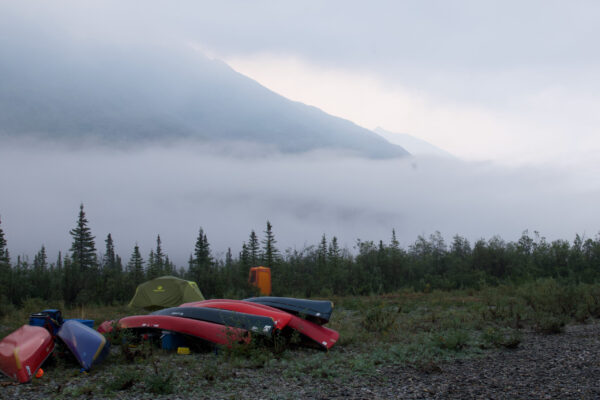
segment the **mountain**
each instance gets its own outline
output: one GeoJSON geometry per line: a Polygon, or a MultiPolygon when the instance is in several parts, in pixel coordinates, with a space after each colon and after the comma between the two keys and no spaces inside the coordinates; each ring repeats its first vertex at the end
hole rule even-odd
{"type": "Polygon", "coordinates": [[[439,148],[428,142],[408,134],[396,133],[385,130],[381,127],[377,127],[374,132],[386,139],[391,143],[401,146],[411,154],[416,156],[421,155],[432,155],[442,157],[454,158],[456,157],[444,150],[439,148]]]}
{"type": "Polygon", "coordinates": [[[319,149],[343,150],[368,157],[381,158],[404,156],[408,154],[401,146],[393,145],[378,135],[349,121],[329,115],[319,109],[286,99],[233,70],[223,62],[209,59],[191,48],[134,45],[106,46],[79,41],[50,39],[21,40],[18,44],[5,38],[0,43],[1,54],[0,63],[0,133],[9,136],[33,135],[53,140],[93,140],[116,145],[131,145],[140,143],[189,139],[205,142],[239,141],[269,145],[285,152],[302,152],[319,149]]]}

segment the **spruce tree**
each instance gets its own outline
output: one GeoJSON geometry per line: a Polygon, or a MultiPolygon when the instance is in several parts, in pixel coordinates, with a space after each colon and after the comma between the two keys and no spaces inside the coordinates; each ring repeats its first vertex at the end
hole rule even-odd
{"type": "Polygon", "coordinates": [[[111,234],[109,233],[105,241],[106,248],[102,261],[103,288],[99,292],[100,297],[108,304],[112,303],[123,298],[122,268],[122,264],[120,258],[115,252],[113,239],[111,234]]]}
{"type": "Polygon", "coordinates": [[[154,249],[151,249],[150,254],[149,252],[147,267],[145,277],[146,280],[150,280],[155,278],[158,277],[158,272],[156,268],[156,259],[154,251],[154,249]]]}
{"type": "Polygon", "coordinates": [[[395,229],[392,229],[392,234],[391,243],[390,247],[391,247],[393,251],[399,251],[400,249],[399,241],[397,239],[395,229]]]}
{"type": "Polygon", "coordinates": [[[316,274],[314,274],[313,282],[315,291],[321,291],[322,294],[324,290],[332,290],[332,277],[331,273],[329,269],[327,255],[327,241],[326,236],[327,235],[323,234],[320,242],[316,250],[316,274]]]}
{"type": "Polygon", "coordinates": [[[321,240],[321,241],[317,249],[317,265],[318,269],[321,273],[325,272],[327,265],[327,241],[326,236],[327,235],[323,234],[321,240]]]}
{"type": "Polygon", "coordinates": [[[242,247],[242,249],[239,255],[240,264],[246,269],[250,268],[251,267],[250,260],[250,256],[249,252],[248,247],[245,242],[243,242],[242,247]]]}
{"type": "Polygon", "coordinates": [[[260,252],[259,241],[257,236],[254,230],[252,230],[249,238],[249,242],[247,246],[249,257],[249,262],[252,267],[257,266],[259,262],[260,258],[260,252]]]}
{"type": "Polygon", "coordinates": [[[341,251],[340,250],[338,243],[337,237],[334,236],[331,241],[328,248],[328,262],[332,265],[337,266],[340,260],[341,251]]]}
{"type": "Polygon", "coordinates": [[[225,262],[225,268],[229,269],[230,268],[232,267],[233,263],[233,259],[232,252],[230,247],[228,247],[228,249],[226,253],[225,262]]]}
{"type": "Polygon", "coordinates": [[[170,260],[167,254],[164,258],[163,267],[161,273],[161,275],[171,275],[171,276],[175,274],[176,270],[174,263],[170,261],[170,260]]]}
{"type": "Polygon", "coordinates": [[[63,294],[63,288],[64,272],[62,256],[62,252],[60,250],[58,253],[56,262],[53,264],[51,264],[50,271],[49,288],[50,286],[50,299],[55,300],[64,299],[63,294]]]}
{"type": "Polygon", "coordinates": [[[41,249],[37,253],[34,258],[32,274],[31,275],[31,279],[35,293],[35,297],[39,297],[45,299],[49,299],[49,292],[50,288],[49,283],[47,256],[46,253],[45,246],[42,245],[41,249]]]}
{"type": "Polygon", "coordinates": [[[70,231],[73,240],[71,248],[71,261],[75,264],[84,272],[97,267],[97,258],[94,240],[95,238],[91,233],[85,214],[83,204],[81,204],[76,227],[70,231]]]}
{"type": "Polygon", "coordinates": [[[165,269],[165,256],[162,250],[162,244],[161,240],[160,235],[157,235],[156,245],[156,249],[151,251],[149,257],[147,273],[147,279],[150,280],[164,275],[165,269]]]}
{"type": "MultiPolygon", "coordinates": [[[[3,231],[0,225],[0,287],[4,288],[10,294],[11,274],[11,269],[9,253],[7,247],[7,242],[5,238],[3,231]]],[[[0,294],[0,303],[9,301],[8,300],[9,295],[5,294],[0,294]]]]}
{"type": "Polygon", "coordinates": [[[338,293],[342,291],[345,285],[346,271],[343,271],[341,267],[341,251],[339,247],[337,236],[333,236],[328,247],[327,256],[327,261],[332,278],[332,290],[338,293]]]}
{"type": "Polygon", "coordinates": [[[137,242],[127,265],[129,287],[135,289],[138,285],[144,281],[144,261],[141,255],[137,242]]]}
{"type": "Polygon", "coordinates": [[[194,255],[194,262],[197,267],[201,270],[205,270],[211,268],[209,267],[213,264],[213,260],[211,255],[210,246],[208,242],[207,236],[201,227],[195,244],[194,255]]]}
{"type": "Polygon", "coordinates": [[[277,265],[277,263],[279,256],[279,252],[275,246],[276,242],[272,229],[271,223],[267,220],[266,224],[265,237],[262,242],[263,244],[263,253],[262,257],[264,266],[271,268],[277,265]]]}
{"type": "Polygon", "coordinates": [[[85,213],[83,204],[81,204],[76,227],[70,231],[73,240],[71,248],[71,259],[72,265],[71,276],[72,282],[69,291],[69,297],[64,300],[70,303],[77,301],[87,302],[95,299],[97,283],[99,279],[99,275],[96,251],[94,240],[95,238],[91,233],[85,213]]]}
{"type": "MultiPolygon", "coordinates": [[[[0,225],[0,267],[1,268],[7,267],[10,268],[10,260],[9,253],[7,247],[7,242],[5,238],[4,233],[1,227],[0,225]]],[[[0,219],[0,224],[1,226],[1,221],[0,219]]]]}
{"type": "Polygon", "coordinates": [[[211,255],[210,247],[207,236],[201,227],[195,244],[193,257],[191,260],[189,271],[189,276],[191,280],[195,281],[203,293],[208,296],[214,295],[216,292],[216,282],[213,269],[214,260],[211,255]]]}
{"type": "Polygon", "coordinates": [[[109,233],[105,241],[106,246],[105,251],[103,258],[103,269],[107,269],[110,270],[116,268],[116,258],[115,254],[114,245],[111,234],[109,233]]]}

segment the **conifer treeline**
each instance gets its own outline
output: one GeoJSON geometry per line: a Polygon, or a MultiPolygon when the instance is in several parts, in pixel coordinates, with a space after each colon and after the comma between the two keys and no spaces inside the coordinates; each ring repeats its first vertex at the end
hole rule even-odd
{"type": "Polygon", "coordinates": [[[103,255],[99,259],[95,239],[89,228],[82,204],[76,225],[70,232],[73,242],[68,254],[59,253],[55,261],[49,262],[43,245],[30,263],[28,258],[19,256],[13,261],[10,257],[4,232],[0,229],[0,304],[19,304],[27,298],[39,298],[51,301],[63,301],[68,304],[123,303],[132,297],[138,284],[161,275],[173,275],[196,281],[206,298],[221,297],[238,298],[254,294],[247,282],[250,266],[264,265],[271,268],[274,294],[301,297],[337,295],[360,295],[389,292],[408,287],[416,290],[470,288],[503,283],[521,283],[548,276],[568,282],[597,282],[600,278],[600,237],[586,239],[577,235],[572,243],[565,240],[548,241],[536,232],[531,236],[526,230],[517,242],[506,242],[498,237],[478,240],[472,246],[466,238],[456,235],[448,245],[438,231],[428,237],[419,236],[407,249],[401,247],[393,230],[390,243],[357,240],[355,252],[339,247],[336,236],[328,240],[324,234],[319,243],[301,250],[289,249],[282,253],[278,250],[272,224],[267,220],[263,240],[252,230],[237,257],[228,249],[224,259],[214,259],[207,236],[201,227],[186,269],[177,268],[161,248],[161,238],[157,235],[156,246],[145,259],[136,243],[125,265],[115,251],[111,233],[105,238],[103,255]]]}

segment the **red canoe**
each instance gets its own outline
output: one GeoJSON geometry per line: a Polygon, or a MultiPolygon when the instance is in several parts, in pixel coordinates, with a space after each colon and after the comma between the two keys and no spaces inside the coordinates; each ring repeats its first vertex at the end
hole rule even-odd
{"type": "Polygon", "coordinates": [[[294,315],[292,315],[292,319],[288,325],[291,328],[296,330],[302,334],[316,342],[325,349],[329,349],[336,343],[339,338],[339,333],[332,329],[322,326],[310,321],[301,318],[294,315]]]}
{"type": "Polygon", "coordinates": [[[283,329],[290,322],[292,315],[283,311],[270,307],[248,302],[238,300],[220,299],[211,299],[213,300],[208,300],[186,303],[179,306],[182,307],[202,307],[215,308],[239,312],[248,314],[265,316],[272,318],[276,329],[283,329]]]}
{"type": "Polygon", "coordinates": [[[238,328],[228,327],[210,322],[179,317],[166,315],[139,315],[127,317],[120,319],[118,323],[119,327],[125,329],[142,328],[157,329],[171,331],[197,337],[216,344],[228,345],[234,342],[249,341],[249,336],[247,331],[238,328]]]}
{"type": "Polygon", "coordinates": [[[52,352],[54,348],[54,342],[52,336],[46,329],[36,326],[24,325],[0,341],[0,371],[11,378],[16,380],[21,383],[29,382],[46,359],[52,352]]]}
{"type": "Polygon", "coordinates": [[[339,338],[339,332],[314,323],[291,314],[285,313],[280,310],[271,307],[256,303],[252,303],[240,300],[220,299],[208,300],[184,304],[183,306],[213,307],[218,308],[249,313],[257,315],[266,315],[271,317],[275,320],[273,313],[281,314],[285,314],[285,319],[289,321],[281,327],[278,322],[276,325],[281,330],[285,325],[296,330],[317,343],[325,349],[329,349],[336,343],[339,338]],[[252,307],[255,312],[241,310],[252,307]],[[260,309],[264,313],[269,313],[269,315],[265,314],[258,314],[262,312],[255,309],[260,309]]]}

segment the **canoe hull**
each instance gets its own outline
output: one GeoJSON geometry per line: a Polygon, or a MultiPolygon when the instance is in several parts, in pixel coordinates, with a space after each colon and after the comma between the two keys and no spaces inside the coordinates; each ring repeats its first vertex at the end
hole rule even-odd
{"type": "Polygon", "coordinates": [[[325,350],[329,349],[339,340],[339,333],[334,330],[317,324],[294,315],[288,325],[288,327],[297,331],[314,342],[320,347],[325,350]]]}
{"type": "Polygon", "coordinates": [[[16,380],[21,383],[29,382],[43,363],[52,352],[54,348],[54,342],[50,333],[45,328],[34,326],[24,325],[0,341],[0,371],[11,378],[16,380]]]}
{"type": "Polygon", "coordinates": [[[121,329],[153,329],[170,331],[196,337],[215,344],[229,345],[235,342],[245,341],[249,340],[248,331],[238,328],[230,327],[210,322],[168,315],[137,315],[123,318],[119,320],[118,324],[121,329]]]}
{"type": "Polygon", "coordinates": [[[291,314],[277,309],[256,304],[239,300],[219,299],[214,299],[212,300],[207,300],[182,304],[180,307],[199,307],[214,308],[238,312],[255,315],[264,316],[273,319],[276,329],[283,329],[289,322],[291,318],[291,314]]]}
{"type": "Polygon", "coordinates": [[[110,344],[103,335],[78,321],[74,320],[66,320],[58,331],[57,336],[63,341],[73,354],[83,368],[87,371],[91,369],[93,365],[97,364],[103,360],[109,352],[110,344]]]}
{"type": "Polygon", "coordinates": [[[303,315],[317,323],[322,324],[326,323],[330,320],[333,310],[333,304],[331,301],[321,300],[313,300],[284,297],[277,297],[266,296],[262,297],[255,297],[243,300],[250,302],[264,305],[290,312],[296,315],[303,315]]]}
{"type": "Polygon", "coordinates": [[[272,318],[268,317],[238,312],[214,308],[200,307],[174,307],[153,312],[152,315],[168,315],[210,322],[226,326],[243,329],[255,333],[270,336],[274,327],[274,322],[272,318]]]}
{"type": "MultiPolygon", "coordinates": [[[[325,327],[291,314],[285,312],[287,321],[286,326],[295,330],[317,344],[321,348],[326,350],[332,347],[339,339],[339,332],[325,327]]],[[[225,309],[236,310],[246,309],[246,307],[251,308],[257,312],[256,309],[260,309],[264,313],[282,312],[271,307],[256,303],[251,303],[240,300],[228,300],[223,299],[219,300],[207,300],[199,302],[187,304],[197,304],[197,307],[217,307],[225,309]]]]}

